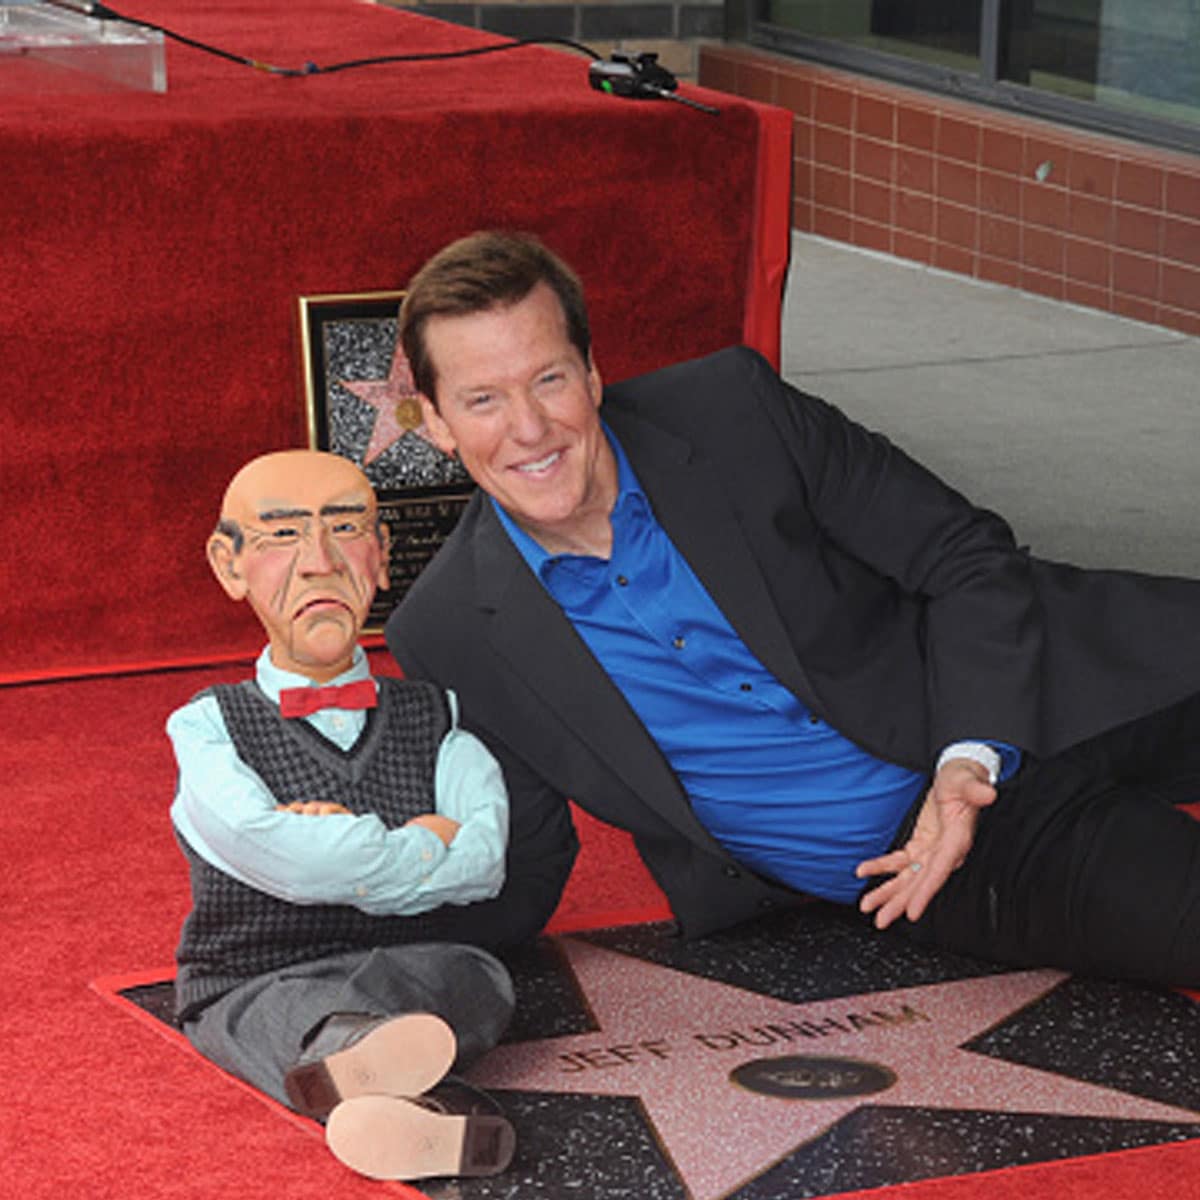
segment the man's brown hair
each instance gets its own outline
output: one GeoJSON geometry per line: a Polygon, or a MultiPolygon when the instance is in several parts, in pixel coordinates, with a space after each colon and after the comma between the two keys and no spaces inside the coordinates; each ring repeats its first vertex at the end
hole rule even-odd
{"type": "Polygon", "coordinates": [[[582,286],[576,274],[538,239],[530,234],[487,231],[473,234],[449,244],[426,262],[410,283],[400,311],[400,341],[411,368],[415,385],[436,407],[436,371],[424,341],[426,322],[434,316],[463,316],[520,303],[539,283],[546,283],[558,297],[565,319],[568,338],[586,363],[590,362],[591,335],[582,286]]]}

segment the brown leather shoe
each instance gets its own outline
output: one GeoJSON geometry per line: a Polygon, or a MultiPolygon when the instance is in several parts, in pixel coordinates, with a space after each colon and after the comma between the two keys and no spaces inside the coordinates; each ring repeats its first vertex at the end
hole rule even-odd
{"type": "Polygon", "coordinates": [[[373,1018],[358,1014],[331,1014],[292,1069],[285,1076],[284,1087],[292,1108],[304,1115],[323,1120],[342,1100],[376,1093],[403,1097],[420,1095],[441,1080],[454,1061],[457,1050],[455,1035],[449,1025],[436,1015],[422,1012],[405,1014],[389,1018],[373,1018]]]}
{"type": "Polygon", "coordinates": [[[448,1079],[423,1096],[411,1099],[369,1094],[343,1101],[331,1112],[326,1127],[326,1141],[332,1153],[344,1164],[359,1173],[375,1179],[408,1180],[437,1176],[481,1176],[498,1174],[510,1164],[516,1146],[515,1132],[492,1097],[458,1080],[448,1079]]]}

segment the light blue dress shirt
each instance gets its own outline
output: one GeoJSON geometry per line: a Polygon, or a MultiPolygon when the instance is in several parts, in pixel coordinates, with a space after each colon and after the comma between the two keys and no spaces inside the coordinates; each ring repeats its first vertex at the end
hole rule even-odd
{"type": "MultiPolygon", "coordinates": [[[[177,830],[203,859],[239,881],[285,901],[300,904],[347,904],[373,915],[415,915],[446,903],[461,904],[493,898],[503,885],[508,827],[508,797],[499,764],[476,737],[457,727],[457,699],[446,692],[454,724],[440,745],[435,772],[436,812],[461,824],[449,848],[434,832],[417,824],[390,829],[375,815],[334,814],[318,816],[281,811],[260,777],[237,757],[215,697],[201,696],[172,713],[166,724],[180,770],[177,791],[170,815],[177,830]]],[[[352,747],[366,725],[365,710],[323,709],[304,720],[344,751],[352,747]]],[[[283,688],[311,686],[311,680],[275,667],[266,648],[256,663],[256,680],[266,696],[276,703],[283,688]]],[[[330,683],[340,684],[371,678],[365,653],[358,647],[351,668],[330,683]]]]}

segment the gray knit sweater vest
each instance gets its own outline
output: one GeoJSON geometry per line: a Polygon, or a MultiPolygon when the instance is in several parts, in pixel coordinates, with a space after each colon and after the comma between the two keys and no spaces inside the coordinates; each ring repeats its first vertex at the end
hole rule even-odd
{"type": "MultiPolygon", "coordinates": [[[[339,803],[357,814],[376,813],[388,828],[400,826],[413,816],[435,811],[434,777],[439,746],[451,723],[444,693],[433,684],[379,677],[377,708],[369,710],[362,736],[345,752],[303,720],[281,718],[278,707],[251,681],[209,689],[218,702],[237,755],[260,776],[280,803],[316,799],[339,803]]],[[[178,1019],[184,1020],[241,982],[284,967],[358,949],[438,938],[436,915],[378,918],[347,905],[298,905],[275,898],[243,884],[211,866],[180,837],[179,841],[190,866],[193,907],[183,926],[177,957],[176,1003],[178,1019]]]]}

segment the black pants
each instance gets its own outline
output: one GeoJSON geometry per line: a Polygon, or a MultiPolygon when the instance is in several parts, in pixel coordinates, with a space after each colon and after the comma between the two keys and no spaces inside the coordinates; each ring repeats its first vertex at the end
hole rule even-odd
{"type": "Polygon", "coordinates": [[[982,812],[973,850],[917,923],[897,922],[916,940],[979,957],[1020,966],[1052,966],[1082,974],[1200,988],[1200,823],[1175,806],[1200,799],[1200,696],[1107,733],[1052,758],[1027,762],[1012,780],[1000,786],[995,804],[982,812]]]}

